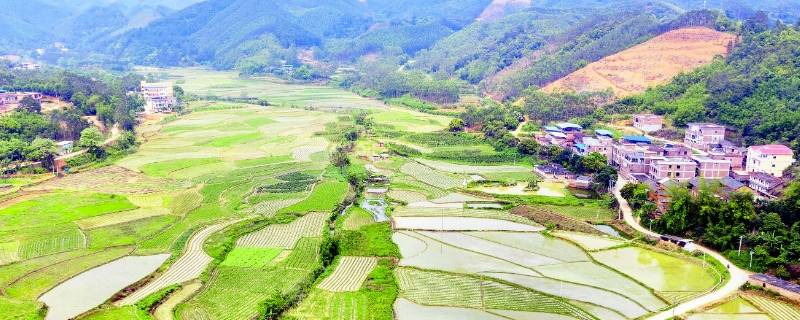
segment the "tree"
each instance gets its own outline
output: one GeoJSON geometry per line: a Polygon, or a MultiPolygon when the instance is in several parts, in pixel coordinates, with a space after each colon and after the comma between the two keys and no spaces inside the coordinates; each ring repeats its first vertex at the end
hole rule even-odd
{"type": "Polygon", "coordinates": [[[464,131],[465,128],[465,124],[463,120],[459,118],[456,118],[451,121],[447,129],[451,132],[459,132],[464,131]]]}
{"type": "Polygon", "coordinates": [[[589,172],[594,173],[598,172],[602,169],[607,166],[608,161],[606,157],[602,154],[595,152],[593,152],[588,155],[582,159],[584,169],[589,172]]]}
{"type": "Polygon", "coordinates": [[[42,138],[35,138],[31,143],[26,149],[25,158],[32,161],[40,161],[43,165],[47,167],[52,168],[53,162],[58,152],[58,147],[55,141],[50,139],[42,138]]]}
{"type": "Polygon", "coordinates": [[[101,148],[104,139],[102,134],[97,127],[92,126],[85,129],[81,132],[79,141],[78,146],[82,148],[86,148],[88,152],[99,158],[102,154],[102,148],[101,148]]]}
{"type": "Polygon", "coordinates": [[[541,148],[541,147],[538,142],[532,139],[522,139],[519,143],[517,147],[520,153],[527,155],[533,155],[538,154],[541,148]]]}
{"type": "Polygon", "coordinates": [[[33,113],[41,113],[41,103],[35,99],[29,96],[25,96],[20,102],[19,105],[19,109],[22,111],[33,113]]]}

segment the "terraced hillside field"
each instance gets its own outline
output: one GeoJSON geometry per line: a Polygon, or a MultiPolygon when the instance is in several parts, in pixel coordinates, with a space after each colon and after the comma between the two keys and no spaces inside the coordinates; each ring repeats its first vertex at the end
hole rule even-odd
{"type": "MultiPolygon", "coordinates": [[[[306,188],[275,190],[261,187],[278,183],[301,173],[311,175],[316,182],[327,164],[328,141],[314,134],[324,130],[325,124],[335,120],[335,115],[312,111],[261,107],[237,104],[216,104],[202,103],[191,114],[167,121],[145,123],[139,131],[146,134],[146,139],[137,152],[108,167],[81,172],[44,182],[24,190],[24,197],[0,209],[0,313],[13,318],[36,319],[41,317],[39,310],[46,303],[53,312],[48,318],[59,319],[58,314],[80,315],[107,300],[116,292],[97,291],[74,291],[84,283],[91,283],[101,277],[115,277],[114,291],[145,278],[144,283],[114,304],[104,304],[101,310],[87,314],[88,318],[112,317],[130,313],[133,304],[164,288],[198,278],[215,258],[204,252],[203,245],[208,238],[236,221],[258,217],[268,218],[281,209],[297,203],[316,193],[313,182],[306,188]],[[137,273],[127,272],[110,261],[131,256],[159,257],[137,273]],[[62,296],[90,302],[75,309],[64,309],[62,296]],[[143,277],[155,271],[153,277],[143,277]]],[[[313,262],[318,242],[303,240],[309,254],[282,256],[286,261],[302,267],[306,258],[313,262]]],[[[342,195],[326,196],[348,190],[333,180],[318,183],[326,191],[318,196],[336,202],[342,195]]],[[[249,266],[270,262],[244,255],[230,264],[249,266]]],[[[259,302],[264,296],[252,296],[259,302]]]]}
{"type": "Polygon", "coordinates": [[[649,87],[667,82],[680,73],[691,70],[708,63],[716,56],[725,56],[730,45],[736,42],[736,35],[717,31],[707,28],[691,27],[670,31],[631,48],[592,63],[577,71],[544,87],[546,92],[565,91],[575,91],[579,92],[600,91],[611,89],[618,98],[642,92],[649,87]]]}

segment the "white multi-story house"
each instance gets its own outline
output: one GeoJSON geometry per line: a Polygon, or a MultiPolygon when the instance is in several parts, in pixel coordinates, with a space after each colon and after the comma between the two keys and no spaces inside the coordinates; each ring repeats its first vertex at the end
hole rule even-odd
{"type": "Polygon", "coordinates": [[[143,81],[141,84],[141,92],[145,102],[145,114],[151,114],[171,111],[172,107],[176,105],[177,101],[174,95],[173,85],[171,82],[149,83],[143,81]]]}
{"type": "Polygon", "coordinates": [[[769,145],[752,146],[747,149],[747,153],[746,168],[747,172],[755,173],[759,172],[769,174],[775,177],[782,177],[784,171],[796,161],[793,156],[793,151],[786,146],[777,144],[769,145]]]}

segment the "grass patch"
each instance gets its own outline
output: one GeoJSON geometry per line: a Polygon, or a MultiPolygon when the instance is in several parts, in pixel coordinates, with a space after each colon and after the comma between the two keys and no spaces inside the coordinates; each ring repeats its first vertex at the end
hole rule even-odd
{"type": "Polygon", "coordinates": [[[317,211],[322,211],[327,212],[333,210],[343,199],[348,191],[349,184],[345,182],[333,180],[328,180],[316,185],[309,197],[298,203],[280,210],[279,213],[289,213],[287,212],[303,213],[317,211]]]}
{"type": "Polygon", "coordinates": [[[340,230],[337,234],[337,241],[340,254],[346,256],[366,256],[389,257],[400,255],[397,245],[391,240],[392,232],[390,224],[386,223],[381,223],[364,226],[357,230],[340,230]]]}

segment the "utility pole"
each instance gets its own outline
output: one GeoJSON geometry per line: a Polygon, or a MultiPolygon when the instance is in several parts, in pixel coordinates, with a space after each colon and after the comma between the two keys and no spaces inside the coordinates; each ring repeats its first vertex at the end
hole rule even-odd
{"type": "Polygon", "coordinates": [[[749,269],[752,269],[753,255],[753,250],[750,250],[750,256],[749,269]]]}
{"type": "Polygon", "coordinates": [[[740,238],[738,250],[737,256],[739,256],[741,253],[742,244],[743,240],[743,236],[744,235],[740,236],[740,238]]]}

